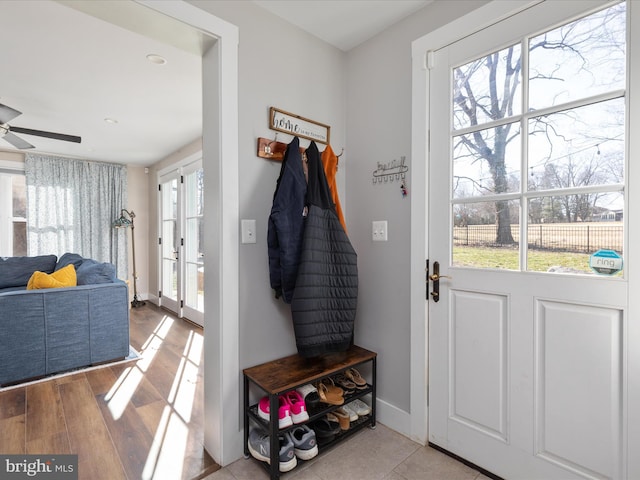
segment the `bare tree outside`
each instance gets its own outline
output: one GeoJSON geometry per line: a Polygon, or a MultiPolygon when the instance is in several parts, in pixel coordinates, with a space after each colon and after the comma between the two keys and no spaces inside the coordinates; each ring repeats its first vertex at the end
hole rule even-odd
{"type": "Polygon", "coordinates": [[[539,196],[527,195],[528,222],[544,223],[592,221],[605,213],[622,208],[621,196],[614,187],[609,193],[600,188],[589,191],[583,188],[624,183],[626,46],[625,41],[626,6],[623,2],[480,58],[453,69],[453,194],[456,225],[496,223],[496,245],[517,245],[510,225],[518,220],[521,204],[500,196],[521,192],[540,192],[539,196]],[[548,201],[560,188],[565,192],[554,202],[548,201]],[[526,59],[524,63],[521,45],[526,45],[526,59]],[[482,208],[482,197],[490,197],[482,208]]]}

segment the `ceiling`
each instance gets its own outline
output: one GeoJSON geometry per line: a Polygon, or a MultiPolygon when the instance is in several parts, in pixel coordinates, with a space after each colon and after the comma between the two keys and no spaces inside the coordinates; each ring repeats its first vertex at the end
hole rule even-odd
{"type": "MultiPolygon", "coordinates": [[[[15,134],[35,147],[32,152],[143,166],[148,166],[201,137],[201,54],[213,43],[211,39],[134,2],[103,0],[80,1],[64,0],[1,0],[0,6],[0,63],[4,75],[0,75],[0,103],[23,113],[7,123],[12,126],[79,136],[83,139],[80,144],[19,133],[15,134]],[[166,58],[166,63],[161,65],[147,60],[149,53],[166,58]]],[[[254,0],[255,3],[344,51],[354,47],[427,4],[433,0],[254,0]]],[[[0,138],[0,150],[19,151],[14,147],[0,138]]]]}
{"type": "Polygon", "coordinates": [[[302,0],[295,1],[287,0],[253,0],[253,2],[293,24],[344,51],[351,49],[432,2],[433,0],[302,0]]]}

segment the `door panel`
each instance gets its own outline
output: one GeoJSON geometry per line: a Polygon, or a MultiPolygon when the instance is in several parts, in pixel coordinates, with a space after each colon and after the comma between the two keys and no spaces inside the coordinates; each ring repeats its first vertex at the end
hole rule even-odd
{"type": "Polygon", "coordinates": [[[618,468],[621,464],[620,442],[622,415],[621,405],[622,393],[622,330],[623,312],[617,309],[537,299],[536,318],[536,425],[537,455],[542,458],[591,475],[613,478],[619,477],[618,468]],[[588,443],[576,439],[591,439],[588,443]]]}
{"type": "Polygon", "coordinates": [[[451,418],[459,422],[493,437],[507,441],[507,375],[508,367],[507,296],[487,293],[451,290],[451,351],[450,384],[453,388],[451,398],[451,418]]]}

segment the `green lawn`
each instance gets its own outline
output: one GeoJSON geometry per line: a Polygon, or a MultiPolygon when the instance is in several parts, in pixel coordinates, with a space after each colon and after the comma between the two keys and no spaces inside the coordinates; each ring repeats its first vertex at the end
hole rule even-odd
{"type": "MultiPolygon", "coordinates": [[[[477,247],[454,247],[453,253],[455,266],[481,268],[519,270],[518,250],[511,248],[477,247]]],[[[560,267],[581,272],[592,273],[589,264],[589,254],[529,250],[528,257],[528,270],[546,272],[552,267],[560,267]]]]}

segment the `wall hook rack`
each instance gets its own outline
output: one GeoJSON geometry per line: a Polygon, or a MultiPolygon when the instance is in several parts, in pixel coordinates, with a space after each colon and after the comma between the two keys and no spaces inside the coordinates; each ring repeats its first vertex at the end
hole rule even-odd
{"type": "MultiPolygon", "coordinates": [[[[276,138],[272,139],[262,137],[258,137],[257,146],[257,155],[258,157],[276,161],[282,161],[288,145],[287,143],[280,142],[276,140],[277,136],[276,134],[276,138]]],[[[306,152],[306,148],[300,146],[300,152],[302,153],[306,152]]],[[[344,152],[344,147],[339,155],[336,155],[339,159],[344,152]]]]}
{"type": "Polygon", "coordinates": [[[372,184],[392,182],[395,180],[404,180],[409,169],[407,165],[405,165],[406,157],[401,155],[400,160],[395,159],[389,162],[385,163],[378,162],[377,169],[373,171],[372,184]]]}
{"type": "Polygon", "coordinates": [[[275,139],[271,139],[260,137],[258,139],[257,155],[262,158],[270,159],[271,160],[282,161],[287,147],[286,143],[279,142],[276,140],[277,134],[275,139]]]}

